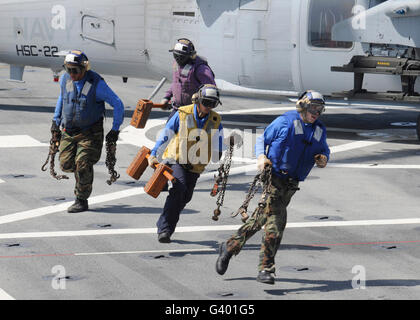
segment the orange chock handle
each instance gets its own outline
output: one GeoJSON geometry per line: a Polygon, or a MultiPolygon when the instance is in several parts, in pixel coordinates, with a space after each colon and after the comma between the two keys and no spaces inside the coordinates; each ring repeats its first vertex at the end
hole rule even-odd
{"type": "MultiPolygon", "coordinates": [[[[173,182],[175,181],[175,179],[169,172],[165,171],[164,170],[163,174],[167,179],[173,182]]],[[[154,169],[156,169],[159,164],[154,164],[154,169]]],[[[147,154],[146,156],[147,160],[150,156],[150,154],[147,154]]]]}

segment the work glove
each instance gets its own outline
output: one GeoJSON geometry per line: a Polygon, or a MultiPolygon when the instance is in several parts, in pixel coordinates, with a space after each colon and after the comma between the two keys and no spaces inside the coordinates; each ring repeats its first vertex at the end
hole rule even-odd
{"type": "Polygon", "coordinates": [[[106,142],[116,143],[118,139],[119,133],[119,131],[113,130],[111,129],[106,136],[106,142]]]}
{"type": "Polygon", "coordinates": [[[264,170],[265,166],[270,165],[272,164],[270,160],[263,154],[262,154],[258,157],[257,162],[257,167],[259,172],[262,172],[264,170]]]}
{"type": "Polygon", "coordinates": [[[170,99],[165,98],[161,100],[160,103],[160,104],[164,105],[160,108],[163,110],[168,110],[170,109],[169,100],[170,99]]]}
{"type": "Polygon", "coordinates": [[[317,167],[322,168],[324,168],[327,164],[327,157],[325,155],[321,154],[317,154],[316,156],[315,154],[314,160],[315,158],[315,162],[317,166],[317,167]]]}
{"type": "Polygon", "coordinates": [[[155,165],[154,164],[158,165],[159,163],[158,159],[155,156],[151,155],[148,158],[148,164],[151,168],[155,169],[155,165]]]}

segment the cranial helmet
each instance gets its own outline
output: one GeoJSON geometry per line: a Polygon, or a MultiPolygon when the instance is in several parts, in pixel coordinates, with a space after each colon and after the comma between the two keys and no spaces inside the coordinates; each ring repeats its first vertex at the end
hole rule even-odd
{"type": "Polygon", "coordinates": [[[310,90],[303,92],[299,97],[296,103],[296,108],[299,113],[301,113],[307,111],[311,113],[320,115],[321,114],[325,111],[325,100],[322,94],[318,92],[310,90]]]}
{"type": "Polygon", "coordinates": [[[82,51],[78,50],[73,50],[65,56],[64,65],[64,67],[77,67],[84,68],[86,71],[90,69],[90,65],[89,61],[87,57],[82,51]]]}
{"type": "Polygon", "coordinates": [[[174,59],[175,59],[178,64],[178,65],[183,66],[187,63],[189,59],[194,59],[196,56],[196,52],[193,44],[190,40],[185,38],[182,38],[177,40],[177,42],[172,50],[169,50],[169,52],[173,52],[174,59]]]}
{"type": "Polygon", "coordinates": [[[215,108],[218,104],[222,104],[220,100],[220,94],[219,90],[215,85],[209,84],[205,84],[201,86],[200,87],[197,93],[195,93],[192,97],[192,102],[195,103],[200,103],[207,107],[211,108],[215,108]]]}

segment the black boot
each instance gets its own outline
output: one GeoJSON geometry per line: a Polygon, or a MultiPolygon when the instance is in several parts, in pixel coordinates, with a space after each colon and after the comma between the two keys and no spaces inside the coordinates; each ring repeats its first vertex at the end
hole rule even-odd
{"type": "Polygon", "coordinates": [[[259,282],[267,284],[274,284],[275,282],[274,276],[273,273],[269,272],[265,270],[263,270],[259,272],[257,278],[255,279],[259,282]]]}
{"type": "Polygon", "coordinates": [[[219,255],[218,259],[216,263],[216,271],[221,275],[223,275],[226,271],[228,267],[229,261],[232,256],[232,253],[229,253],[227,249],[226,242],[223,242],[219,247],[219,255]]]}
{"type": "Polygon", "coordinates": [[[68,213],[74,213],[86,211],[88,210],[88,200],[85,200],[77,198],[74,204],[67,209],[68,213]]]}
{"type": "Polygon", "coordinates": [[[171,241],[170,236],[171,236],[169,232],[164,231],[164,232],[159,233],[158,236],[158,241],[161,243],[170,243],[171,241]]]}

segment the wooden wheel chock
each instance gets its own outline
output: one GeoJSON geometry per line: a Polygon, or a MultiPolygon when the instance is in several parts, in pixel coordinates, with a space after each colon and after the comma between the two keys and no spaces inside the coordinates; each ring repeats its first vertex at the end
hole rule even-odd
{"type": "MultiPolygon", "coordinates": [[[[173,170],[168,166],[161,163],[155,166],[155,172],[147,183],[144,188],[145,192],[155,198],[157,198],[162,190],[166,184],[168,180],[175,182],[175,179],[172,175],[173,170]]],[[[143,146],[138,153],[126,171],[128,175],[137,180],[140,178],[148,166],[148,159],[150,156],[151,151],[148,147],[143,146]]]]}

